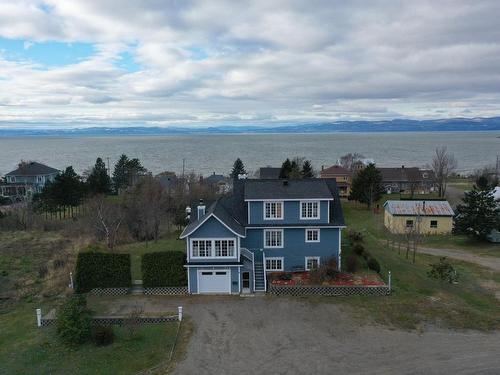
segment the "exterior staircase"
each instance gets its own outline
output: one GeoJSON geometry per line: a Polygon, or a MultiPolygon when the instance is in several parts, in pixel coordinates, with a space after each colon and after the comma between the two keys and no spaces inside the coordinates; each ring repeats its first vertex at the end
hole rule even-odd
{"type": "Polygon", "coordinates": [[[263,262],[264,260],[263,252],[261,251],[256,251],[255,253],[254,266],[255,288],[255,292],[266,292],[266,281],[263,262]]]}

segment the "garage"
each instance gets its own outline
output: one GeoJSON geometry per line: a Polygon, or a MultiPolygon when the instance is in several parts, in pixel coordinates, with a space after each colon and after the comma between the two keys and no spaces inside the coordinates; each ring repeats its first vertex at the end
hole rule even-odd
{"type": "Polygon", "coordinates": [[[201,294],[207,293],[222,294],[231,294],[231,274],[229,269],[217,269],[215,270],[198,270],[198,292],[201,294]]]}

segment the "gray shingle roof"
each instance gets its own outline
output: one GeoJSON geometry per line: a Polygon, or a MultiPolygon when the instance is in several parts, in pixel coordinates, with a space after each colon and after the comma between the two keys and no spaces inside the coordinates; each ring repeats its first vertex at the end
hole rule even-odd
{"type": "Polygon", "coordinates": [[[60,171],[53,168],[37,162],[28,162],[26,163],[21,163],[16,170],[10,172],[5,175],[8,176],[30,176],[45,175],[57,173],[60,171]]]}
{"type": "Polygon", "coordinates": [[[384,204],[384,208],[393,215],[406,216],[414,216],[418,215],[423,216],[453,216],[454,214],[453,210],[447,201],[411,201],[389,200],[384,204]]]}
{"type": "Polygon", "coordinates": [[[250,180],[246,180],[244,200],[277,199],[333,199],[333,194],[326,183],[326,179],[306,179],[292,180],[276,179],[272,180],[260,179],[254,179],[250,180]]]}

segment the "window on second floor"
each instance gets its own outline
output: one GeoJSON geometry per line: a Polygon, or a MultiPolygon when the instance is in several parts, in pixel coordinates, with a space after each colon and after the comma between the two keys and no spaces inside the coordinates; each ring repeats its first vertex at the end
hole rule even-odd
{"type": "Polygon", "coordinates": [[[16,182],[16,180],[15,176],[10,176],[9,179],[10,182],[12,183],[16,182]]]}
{"type": "Polygon", "coordinates": [[[277,201],[273,201],[275,202],[264,202],[264,219],[268,220],[279,219],[283,219],[283,202],[277,201]]]}
{"type": "Polygon", "coordinates": [[[283,230],[279,229],[276,230],[273,229],[269,230],[265,230],[264,233],[264,247],[267,248],[282,248],[283,246],[283,230]]]}
{"type": "Polygon", "coordinates": [[[37,182],[43,182],[43,176],[37,176],[37,182]]]}
{"type": "Polygon", "coordinates": [[[235,240],[231,239],[209,239],[207,240],[192,240],[191,245],[191,257],[195,258],[214,257],[218,258],[235,257],[235,240]]]}
{"type": "Polygon", "coordinates": [[[306,229],[305,241],[308,242],[320,242],[320,229],[306,229]]]}
{"type": "Polygon", "coordinates": [[[300,214],[300,218],[303,219],[319,219],[320,217],[320,202],[318,201],[303,201],[302,203],[301,201],[300,214]]]}

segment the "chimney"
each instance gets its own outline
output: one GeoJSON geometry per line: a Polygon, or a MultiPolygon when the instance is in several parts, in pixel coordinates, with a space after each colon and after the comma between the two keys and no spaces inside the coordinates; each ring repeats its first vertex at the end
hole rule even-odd
{"type": "Polygon", "coordinates": [[[198,220],[203,216],[205,215],[205,208],[206,208],[204,204],[203,199],[200,199],[197,208],[197,218],[198,220]]]}
{"type": "Polygon", "coordinates": [[[321,166],[321,171],[325,170],[324,169],[324,165],[321,166]]]}
{"type": "Polygon", "coordinates": [[[245,174],[238,174],[238,180],[242,180],[247,179],[247,176],[249,175],[245,174]]]}
{"type": "Polygon", "coordinates": [[[401,169],[404,169],[405,167],[406,166],[402,165],[401,169]]]}

